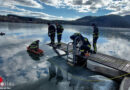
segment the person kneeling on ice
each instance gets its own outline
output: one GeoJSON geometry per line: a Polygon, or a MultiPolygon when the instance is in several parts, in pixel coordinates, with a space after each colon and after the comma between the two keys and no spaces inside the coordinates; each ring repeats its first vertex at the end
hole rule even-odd
{"type": "Polygon", "coordinates": [[[37,40],[33,42],[32,41],[32,45],[31,43],[27,48],[27,51],[30,55],[31,56],[35,55],[33,54],[37,55],[39,56],[37,57],[42,56],[44,55],[44,51],[40,49],[39,48],[39,42],[41,41],[37,40]]]}
{"type": "Polygon", "coordinates": [[[31,43],[33,44],[29,45],[29,49],[31,49],[37,51],[38,51],[39,47],[39,40],[37,40],[33,42],[31,43]]]}
{"type": "Polygon", "coordinates": [[[92,53],[91,46],[91,45],[87,38],[82,36],[80,33],[73,33],[75,34],[69,37],[73,40],[73,43],[76,42],[76,48],[79,48],[79,56],[86,56],[86,57],[90,56],[90,53],[92,53]]]}

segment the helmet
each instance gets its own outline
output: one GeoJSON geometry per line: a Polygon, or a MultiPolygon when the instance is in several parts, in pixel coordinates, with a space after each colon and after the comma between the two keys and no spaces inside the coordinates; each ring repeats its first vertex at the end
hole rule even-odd
{"type": "Polygon", "coordinates": [[[94,23],[92,23],[92,26],[96,26],[96,24],[94,23]]]}
{"type": "Polygon", "coordinates": [[[79,33],[75,33],[71,36],[70,37],[73,41],[76,37],[81,36],[81,37],[83,36],[79,33]]]}
{"type": "Polygon", "coordinates": [[[36,42],[40,42],[40,40],[36,40],[36,42]]]}
{"type": "Polygon", "coordinates": [[[74,33],[74,35],[81,36],[81,33],[74,33]]]}

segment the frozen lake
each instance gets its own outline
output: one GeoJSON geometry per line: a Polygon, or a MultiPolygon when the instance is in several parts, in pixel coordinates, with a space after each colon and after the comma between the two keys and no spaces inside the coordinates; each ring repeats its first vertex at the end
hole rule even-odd
{"type": "MultiPolygon", "coordinates": [[[[1,40],[0,47],[0,76],[4,78],[6,80],[10,82],[14,83],[15,87],[11,90],[115,90],[116,85],[114,81],[108,79],[108,78],[93,72],[89,71],[83,72],[84,71],[86,71],[84,69],[79,67],[80,68],[75,69],[68,66],[68,67],[60,68],[59,69],[58,64],[63,64],[59,62],[61,60],[66,61],[62,58],[54,57],[57,56],[52,50],[51,48],[43,44],[47,44],[50,40],[48,36],[48,29],[47,31],[48,26],[43,24],[28,24],[4,23],[0,23],[0,32],[4,32],[7,34],[4,36],[0,36],[0,42],[1,40]],[[33,58],[26,52],[26,48],[33,40],[40,40],[40,48],[44,50],[45,50],[45,56],[38,58],[33,58]],[[58,60],[56,65],[50,62],[54,59],[58,60]],[[81,70],[83,71],[80,71],[84,73],[78,74],[77,70],[81,70]],[[98,82],[92,81],[87,81],[88,79],[91,80],[98,80],[98,82]],[[70,71],[66,71],[68,70],[69,67],[70,71]],[[81,77],[82,79],[79,78],[81,77]]],[[[128,60],[130,60],[130,29],[116,28],[99,28],[100,32],[100,34],[97,45],[98,51],[99,52],[103,53],[117,57],[128,60]]],[[[91,27],[82,26],[64,25],[63,24],[64,30],[62,42],[66,43],[70,42],[69,36],[76,32],[79,32],[88,38],[92,45],[92,31],[93,31],[91,27]]]]}

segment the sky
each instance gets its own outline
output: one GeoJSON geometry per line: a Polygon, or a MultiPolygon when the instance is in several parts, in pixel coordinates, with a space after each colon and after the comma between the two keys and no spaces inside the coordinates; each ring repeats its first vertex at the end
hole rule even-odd
{"type": "Polygon", "coordinates": [[[22,16],[26,16],[39,18],[51,20],[73,20],[86,16],[101,16],[105,15],[114,14],[123,16],[126,15],[130,15],[130,1],[128,0],[0,0],[0,14],[2,15],[13,14],[22,16]]]}

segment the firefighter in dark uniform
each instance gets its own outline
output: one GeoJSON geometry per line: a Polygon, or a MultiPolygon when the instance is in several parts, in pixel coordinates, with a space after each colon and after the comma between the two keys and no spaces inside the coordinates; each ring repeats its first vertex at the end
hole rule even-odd
{"type": "Polygon", "coordinates": [[[58,46],[61,46],[61,41],[63,30],[64,30],[62,25],[61,25],[57,23],[56,24],[57,34],[58,46]]]}
{"type": "Polygon", "coordinates": [[[81,40],[81,45],[79,47],[80,54],[81,56],[85,56],[87,52],[88,53],[92,53],[91,49],[91,45],[87,38],[82,36],[80,33],[76,33],[73,35],[69,37],[73,40],[75,40],[77,37],[76,44],[78,44],[81,40]]]}
{"type": "Polygon", "coordinates": [[[80,48],[81,55],[84,56],[87,54],[90,54],[92,52],[91,49],[91,45],[87,38],[83,37],[82,42],[83,40],[83,43],[81,47],[80,48]]]}
{"type": "Polygon", "coordinates": [[[51,41],[51,43],[49,44],[54,45],[55,43],[55,31],[56,31],[54,26],[49,23],[48,24],[48,36],[50,37],[51,41]]]}
{"type": "Polygon", "coordinates": [[[35,50],[36,52],[39,48],[39,40],[37,40],[33,42],[32,43],[29,47],[29,48],[35,50]]]}
{"type": "Polygon", "coordinates": [[[97,46],[96,45],[99,35],[99,31],[97,26],[95,26],[97,25],[93,23],[92,25],[93,27],[93,47],[94,49],[93,53],[96,54],[97,50],[97,46]]]}

